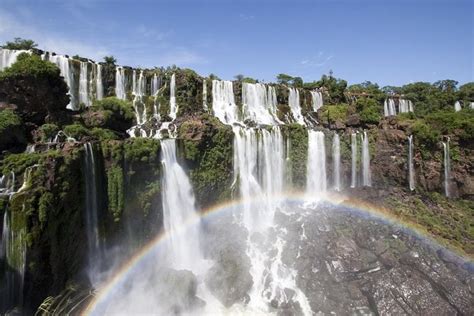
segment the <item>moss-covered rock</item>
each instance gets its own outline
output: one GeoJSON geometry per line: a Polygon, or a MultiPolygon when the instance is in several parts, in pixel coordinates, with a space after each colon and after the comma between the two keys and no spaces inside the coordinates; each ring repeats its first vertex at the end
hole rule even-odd
{"type": "Polygon", "coordinates": [[[133,108],[130,102],[118,99],[114,97],[111,97],[101,100],[94,101],[93,106],[88,109],[82,116],[85,125],[89,128],[99,127],[108,129],[123,133],[133,126],[135,117],[133,108]]]}

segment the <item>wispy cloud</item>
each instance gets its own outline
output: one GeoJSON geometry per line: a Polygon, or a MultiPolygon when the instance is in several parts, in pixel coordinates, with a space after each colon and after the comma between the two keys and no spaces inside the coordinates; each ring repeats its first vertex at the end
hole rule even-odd
{"type": "Polygon", "coordinates": [[[317,55],[310,58],[303,59],[299,64],[305,67],[321,67],[327,64],[333,57],[333,55],[327,55],[322,51],[320,51],[317,55]]]}
{"type": "MultiPolygon", "coordinates": [[[[36,21],[28,10],[22,12],[18,9],[14,12],[10,12],[0,9],[0,42],[11,40],[15,37],[21,37],[31,39],[38,43],[40,49],[68,55],[77,55],[99,61],[106,55],[113,55],[118,59],[119,63],[124,65],[149,67],[158,66],[165,66],[174,64],[180,66],[189,66],[200,64],[204,64],[208,62],[197,50],[188,46],[176,45],[172,36],[174,31],[168,30],[162,31],[145,24],[140,24],[129,29],[119,37],[113,36],[105,36],[101,38],[93,38],[88,39],[76,37],[88,32],[75,34],[70,32],[64,33],[64,30],[47,27],[47,24],[55,25],[55,21],[44,22],[36,21]]],[[[93,21],[81,23],[79,22],[88,20],[87,16],[81,11],[81,7],[73,6],[65,5],[65,11],[76,11],[71,18],[71,23],[84,26],[88,30],[96,28],[93,21]]],[[[115,29],[110,33],[115,34],[115,29]]]]}
{"type": "Polygon", "coordinates": [[[31,25],[25,23],[11,14],[0,9],[0,19],[2,22],[0,25],[0,40],[3,42],[10,40],[14,37],[20,37],[33,39],[39,44],[41,49],[57,52],[58,54],[78,55],[98,60],[109,53],[109,50],[102,46],[85,44],[83,40],[66,37],[46,31],[37,25],[31,25]]]}
{"type": "Polygon", "coordinates": [[[170,31],[162,32],[155,29],[155,28],[144,25],[146,24],[141,24],[136,27],[136,31],[138,35],[144,38],[150,39],[158,41],[162,41],[169,37],[173,33],[170,31]]]}
{"type": "Polygon", "coordinates": [[[254,15],[250,15],[241,13],[240,15],[239,13],[239,17],[240,19],[245,21],[254,19],[255,17],[254,15]]]}

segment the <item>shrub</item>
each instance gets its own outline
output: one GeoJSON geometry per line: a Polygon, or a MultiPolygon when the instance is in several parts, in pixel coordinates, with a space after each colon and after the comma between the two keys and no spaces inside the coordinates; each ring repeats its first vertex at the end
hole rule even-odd
{"type": "Polygon", "coordinates": [[[88,113],[84,117],[86,125],[90,127],[103,127],[114,130],[124,132],[132,126],[134,121],[135,115],[133,107],[129,101],[121,100],[114,97],[109,97],[104,99],[94,101],[93,105],[88,113]]]}
{"type": "Polygon", "coordinates": [[[22,52],[18,57],[16,62],[9,67],[0,72],[0,100],[17,105],[18,113],[24,122],[33,122],[38,125],[43,124],[45,117],[49,114],[64,110],[69,102],[68,88],[60,73],[59,69],[52,63],[48,61],[43,61],[39,56],[22,52]]]}
{"type": "Polygon", "coordinates": [[[14,111],[9,109],[4,110],[0,111],[0,151],[8,149],[12,147],[16,147],[21,144],[26,144],[25,132],[23,128],[21,119],[14,111]]]}
{"type": "Polygon", "coordinates": [[[37,45],[33,40],[23,39],[18,37],[11,41],[5,42],[7,43],[1,47],[5,49],[16,50],[29,50],[37,47],[37,45]]]}
{"type": "Polygon", "coordinates": [[[329,124],[333,124],[337,121],[345,122],[347,118],[347,113],[348,105],[346,104],[339,104],[337,105],[324,105],[321,109],[321,113],[319,116],[323,122],[325,122],[329,124]]]}
{"type": "Polygon", "coordinates": [[[39,134],[41,143],[42,142],[46,142],[52,138],[58,133],[59,129],[59,128],[57,125],[53,124],[43,124],[39,129],[39,134]]]}
{"type": "Polygon", "coordinates": [[[63,130],[66,135],[70,137],[74,138],[77,140],[79,140],[84,137],[89,136],[90,136],[90,133],[88,129],[82,125],[78,124],[71,124],[73,125],[69,125],[65,126],[63,130]]]}
{"type": "Polygon", "coordinates": [[[360,116],[361,122],[367,124],[376,124],[380,121],[381,117],[380,111],[380,107],[377,101],[373,99],[369,98],[359,98],[356,103],[356,107],[359,112],[360,116]]]}

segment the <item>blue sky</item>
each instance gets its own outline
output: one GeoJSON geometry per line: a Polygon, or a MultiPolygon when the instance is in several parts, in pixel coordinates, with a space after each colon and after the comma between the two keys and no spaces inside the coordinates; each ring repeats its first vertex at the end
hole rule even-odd
{"type": "Polygon", "coordinates": [[[323,74],[333,70],[335,76],[345,79],[351,84],[369,80],[383,85],[400,85],[415,81],[435,81],[441,79],[454,79],[462,83],[473,81],[474,25],[473,0],[359,0],[333,1],[273,0],[236,1],[224,0],[193,1],[93,0],[72,1],[32,0],[0,0],[0,43],[18,36],[35,40],[42,48],[62,54],[76,54],[98,60],[107,55],[114,55],[122,65],[147,67],[175,65],[192,68],[202,75],[213,73],[224,79],[232,79],[236,73],[267,81],[272,81],[279,72],[301,77],[306,81],[318,80],[323,74]]]}

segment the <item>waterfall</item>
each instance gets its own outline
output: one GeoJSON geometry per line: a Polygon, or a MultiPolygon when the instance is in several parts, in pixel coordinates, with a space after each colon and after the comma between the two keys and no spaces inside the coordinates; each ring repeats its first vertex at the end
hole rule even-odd
{"type": "Polygon", "coordinates": [[[242,87],[242,97],[244,121],[248,119],[259,124],[273,125],[279,123],[276,111],[277,111],[277,101],[275,88],[259,83],[252,84],[243,82],[242,87]]]}
{"type": "Polygon", "coordinates": [[[207,97],[207,80],[205,79],[203,79],[203,108],[206,112],[208,110],[207,97]]]}
{"type": "Polygon", "coordinates": [[[403,99],[399,99],[399,113],[404,113],[413,112],[413,104],[411,100],[403,99]]]}
{"type": "Polygon", "coordinates": [[[409,188],[411,191],[415,190],[415,177],[414,172],[413,153],[413,135],[410,135],[408,138],[408,160],[409,180],[409,188]]]}
{"type": "Polygon", "coordinates": [[[116,67],[115,82],[116,80],[115,93],[117,98],[123,100],[127,99],[126,98],[126,80],[125,71],[123,67],[116,67]]]}
{"type": "Polygon", "coordinates": [[[212,80],[212,99],[213,97],[212,107],[214,114],[219,120],[225,124],[232,124],[238,121],[239,117],[239,110],[235,102],[233,90],[233,85],[231,81],[226,81],[212,80]]]}
{"type": "Polygon", "coordinates": [[[85,155],[85,166],[84,170],[85,188],[85,218],[88,252],[88,272],[90,281],[94,284],[97,279],[97,273],[99,272],[101,255],[100,246],[98,220],[98,195],[96,167],[93,148],[91,143],[84,143],[85,155]]]}
{"type": "Polygon", "coordinates": [[[176,142],[173,138],[161,141],[163,171],[162,182],[162,194],[163,216],[164,227],[169,236],[169,242],[170,264],[175,269],[187,269],[195,272],[196,267],[198,262],[202,261],[203,257],[200,246],[200,226],[195,224],[200,221],[195,209],[195,200],[193,190],[190,182],[184,171],[178,163],[176,155],[176,142]],[[191,225],[186,225],[186,223],[194,223],[191,225]]]}
{"type": "Polygon", "coordinates": [[[100,64],[95,64],[96,66],[96,99],[99,100],[103,99],[104,89],[103,91],[102,72],[102,65],[100,64]]]}
{"type": "Polygon", "coordinates": [[[56,64],[60,70],[60,74],[64,79],[69,89],[68,95],[70,96],[70,102],[67,106],[68,109],[74,110],[78,110],[78,99],[76,95],[76,86],[74,83],[74,77],[72,67],[70,67],[70,59],[64,56],[47,54],[45,57],[48,56],[48,60],[56,64]]]}
{"type": "Polygon", "coordinates": [[[372,185],[371,180],[370,159],[369,144],[368,136],[366,131],[364,131],[362,141],[362,185],[364,186],[368,186],[370,187],[372,185]]]}
{"type": "Polygon", "coordinates": [[[301,125],[305,125],[305,124],[303,116],[301,112],[300,99],[299,92],[297,88],[289,88],[289,106],[294,119],[301,125]]]}
{"type": "Polygon", "coordinates": [[[355,188],[357,185],[357,163],[358,155],[357,138],[357,134],[352,132],[351,137],[351,188],[355,188]]]}
{"type": "Polygon", "coordinates": [[[326,157],[324,137],[324,132],[318,131],[308,130],[308,150],[307,173],[307,178],[306,191],[309,199],[315,199],[317,194],[326,190],[327,189],[326,168],[326,157]]]}
{"type": "Polygon", "coordinates": [[[444,156],[444,185],[445,195],[446,197],[450,197],[450,189],[449,191],[450,183],[450,151],[449,144],[450,140],[449,137],[448,137],[446,142],[443,142],[444,156]]]}
{"type": "Polygon", "coordinates": [[[170,88],[170,111],[169,115],[172,120],[172,121],[176,119],[177,115],[178,107],[176,103],[176,97],[175,95],[176,91],[175,74],[173,73],[171,77],[170,88]]]}
{"type": "Polygon", "coordinates": [[[396,108],[394,99],[390,98],[389,98],[384,101],[384,115],[385,117],[389,116],[393,116],[397,114],[396,112],[396,108]]]}
{"type": "Polygon", "coordinates": [[[6,68],[11,66],[12,64],[16,62],[18,56],[22,53],[30,53],[30,51],[24,50],[14,50],[4,49],[0,48],[0,71],[1,71],[6,68]]]}
{"type": "Polygon", "coordinates": [[[80,62],[80,66],[79,87],[79,105],[84,104],[85,107],[89,107],[91,104],[89,96],[88,87],[89,82],[88,77],[88,63],[86,62],[80,62]]]}
{"type": "Polygon", "coordinates": [[[282,262],[281,258],[285,243],[284,237],[285,233],[274,225],[274,217],[280,203],[277,197],[284,189],[285,173],[285,147],[280,128],[275,126],[270,130],[257,130],[253,128],[244,128],[237,126],[233,126],[234,134],[234,184],[239,184],[240,196],[243,201],[242,225],[248,230],[247,253],[251,263],[250,273],[253,280],[253,285],[249,295],[250,299],[248,306],[252,311],[269,312],[270,302],[288,303],[286,291],[290,289],[296,293],[293,299],[299,303],[305,315],[311,315],[311,310],[307,298],[297,286],[295,280],[297,272],[282,262]],[[267,243],[274,247],[262,247],[267,243]],[[256,197],[258,202],[251,202],[256,197]],[[260,237],[256,239],[252,237],[256,235],[260,237]]]}
{"type": "Polygon", "coordinates": [[[154,103],[153,116],[158,120],[160,120],[160,113],[159,115],[160,104],[157,104],[157,101],[159,90],[161,86],[161,82],[160,77],[159,79],[156,73],[153,76],[151,84],[151,94],[154,98],[154,103]]]}
{"type": "Polygon", "coordinates": [[[14,192],[15,194],[14,188],[15,190],[15,174],[12,170],[12,172],[5,174],[7,175],[2,175],[0,178],[0,196],[6,196],[10,197],[14,192]]]}
{"type": "Polygon", "coordinates": [[[333,163],[333,178],[334,188],[336,191],[340,191],[341,189],[340,165],[340,140],[339,136],[336,132],[333,137],[332,149],[333,163]]]}
{"type": "Polygon", "coordinates": [[[144,103],[143,98],[145,94],[146,84],[146,79],[143,73],[143,70],[141,70],[137,78],[136,70],[133,70],[132,85],[133,105],[135,110],[137,125],[141,125],[145,123],[147,119],[146,107],[144,103]]]}
{"type": "Polygon", "coordinates": [[[312,107],[314,112],[315,112],[323,106],[323,100],[322,93],[319,91],[311,91],[312,103],[312,107]]]}
{"type": "Polygon", "coordinates": [[[470,108],[473,109],[474,109],[474,102],[470,102],[470,108]]]}
{"type": "Polygon", "coordinates": [[[11,214],[6,207],[4,214],[2,229],[2,236],[0,248],[0,258],[4,265],[8,269],[4,269],[2,281],[0,284],[0,313],[4,314],[9,310],[16,306],[23,307],[23,296],[26,261],[26,241],[24,237],[26,233],[24,227],[19,231],[13,232],[11,225],[11,214]]]}
{"type": "Polygon", "coordinates": [[[461,111],[462,107],[461,106],[460,101],[456,101],[454,106],[455,112],[461,111]]]}

